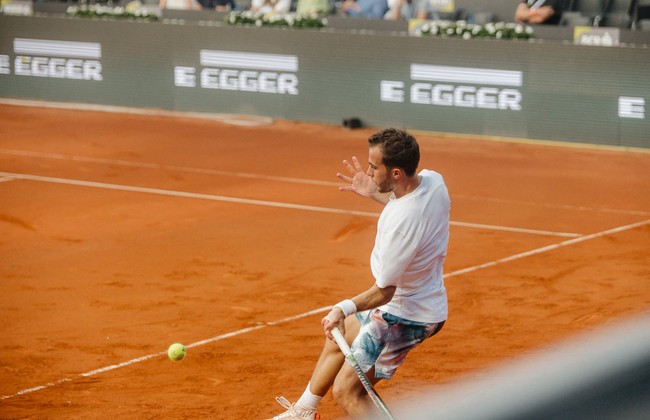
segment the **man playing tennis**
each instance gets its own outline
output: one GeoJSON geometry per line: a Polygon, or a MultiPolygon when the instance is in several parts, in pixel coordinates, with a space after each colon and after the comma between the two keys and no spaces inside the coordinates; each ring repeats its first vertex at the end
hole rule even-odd
{"type": "Polygon", "coordinates": [[[419,147],[415,138],[404,130],[388,128],[369,137],[369,167],[366,173],[357,158],[343,162],[350,176],[339,173],[338,177],[350,184],[339,188],[375,200],[385,206],[379,219],[375,243],[370,263],[375,282],[368,290],[352,298],[338,302],[321,322],[328,338],[303,395],[293,404],[283,397],[275,398],[287,410],[274,418],[318,419],[317,406],[331,387],[336,401],[352,416],[369,415],[372,409],[372,402],[352,367],[347,364],[330,332],[337,326],[351,344],[353,354],[374,385],[382,379],[390,379],[412,349],[439,331],[447,318],[447,296],[442,277],[449,235],[449,218],[450,200],[442,175],[430,170],[416,171],[420,158],[419,147]]]}

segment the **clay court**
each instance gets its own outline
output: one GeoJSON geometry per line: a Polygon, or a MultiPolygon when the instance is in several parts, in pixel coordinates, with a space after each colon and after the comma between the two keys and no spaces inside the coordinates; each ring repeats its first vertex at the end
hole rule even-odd
{"type": "MultiPolygon", "coordinates": [[[[3,355],[0,365],[0,417],[7,419],[44,418],[215,418],[266,418],[280,412],[274,396],[296,399],[304,388],[324,339],[319,321],[331,305],[372,285],[369,262],[380,206],[337,189],[341,161],[355,155],[367,161],[366,139],[374,130],[282,121],[252,127],[208,119],[0,105],[0,263],[3,355]],[[171,362],[164,353],[172,342],[188,344],[188,356],[180,363],[171,362]]],[[[393,381],[380,383],[377,389],[388,404],[418,398],[423,388],[486,373],[501,363],[647,311],[650,306],[650,152],[488,140],[417,133],[423,156],[422,165],[444,175],[452,198],[452,224],[445,279],[450,301],[450,318],[442,332],[412,353],[393,381]]],[[[328,397],[319,409],[323,419],[343,418],[343,411],[328,397]]]]}

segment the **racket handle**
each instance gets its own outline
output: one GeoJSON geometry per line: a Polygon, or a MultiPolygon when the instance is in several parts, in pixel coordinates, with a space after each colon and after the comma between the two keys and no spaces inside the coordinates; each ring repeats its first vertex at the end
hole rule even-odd
{"type": "Polygon", "coordinates": [[[331,330],[331,333],[341,350],[346,357],[350,354],[351,354],[351,350],[340,330],[336,327],[331,330]]]}

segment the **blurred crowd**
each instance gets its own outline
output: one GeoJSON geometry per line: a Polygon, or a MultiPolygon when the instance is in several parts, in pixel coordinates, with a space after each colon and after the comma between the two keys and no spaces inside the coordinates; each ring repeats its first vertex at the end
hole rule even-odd
{"type": "Polygon", "coordinates": [[[295,13],[299,15],[335,15],[373,19],[391,19],[391,20],[416,18],[431,19],[437,18],[434,5],[441,0],[311,0],[160,0],[160,9],[182,9],[228,11],[250,11],[255,13],[283,15],[290,13],[295,13]]]}
{"type": "MultiPolygon", "coordinates": [[[[304,16],[324,15],[335,15],[356,18],[396,20],[423,19],[433,20],[455,18],[440,12],[451,6],[453,10],[453,2],[449,0],[159,0],[160,9],[213,10],[225,12],[236,11],[248,11],[262,14],[285,15],[291,13],[304,16]]],[[[519,23],[548,24],[558,24],[562,11],[562,0],[521,0],[515,12],[513,8],[513,18],[519,23]]]]}

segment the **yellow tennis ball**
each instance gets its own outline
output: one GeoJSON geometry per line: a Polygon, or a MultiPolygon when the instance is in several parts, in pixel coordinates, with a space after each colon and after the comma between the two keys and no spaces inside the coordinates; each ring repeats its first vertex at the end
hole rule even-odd
{"type": "Polygon", "coordinates": [[[183,360],[186,355],[186,347],[183,345],[179,343],[173,343],[168,349],[168,357],[173,361],[179,361],[183,360]]]}

